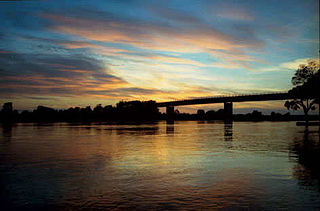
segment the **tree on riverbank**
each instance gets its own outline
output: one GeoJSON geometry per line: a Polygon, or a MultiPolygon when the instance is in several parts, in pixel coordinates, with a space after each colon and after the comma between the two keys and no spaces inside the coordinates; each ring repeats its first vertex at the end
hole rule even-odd
{"type": "Polygon", "coordinates": [[[301,64],[297,70],[292,78],[292,83],[294,87],[290,91],[289,89],[289,93],[295,98],[292,100],[286,101],[284,105],[288,110],[290,109],[294,110],[303,109],[305,117],[306,124],[308,125],[308,114],[310,110],[316,110],[316,103],[319,107],[319,93],[320,83],[319,70],[320,64],[319,66],[319,61],[315,60],[310,60],[307,65],[301,64]]]}

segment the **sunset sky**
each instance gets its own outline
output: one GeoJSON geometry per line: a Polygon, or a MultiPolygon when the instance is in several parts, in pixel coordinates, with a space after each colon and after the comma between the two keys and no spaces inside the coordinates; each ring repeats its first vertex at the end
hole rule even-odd
{"type": "MultiPolygon", "coordinates": [[[[11,101],[17,110],[32,109],[39,105],[60,108],[101,104],[114,104],[121,100],[151,100],[162,101],[229,94],[234,94],[287,91],[291,86],[291,78],[298,65],[310,59],[319,57],[319,4],[318,0],[218,1],[137,1],[133,0],[121,1],[0,1],[0,103],[11,101]]],[[[285,111],[282,100],[278,102],[243,103],[234,105],[240,111],[256,108],[268,110],[285,111]]],[[[200,105],[198,106],[181,107],[181,110],[191,112],[198,108],[215,109],[222,105],[200,105]]]]}

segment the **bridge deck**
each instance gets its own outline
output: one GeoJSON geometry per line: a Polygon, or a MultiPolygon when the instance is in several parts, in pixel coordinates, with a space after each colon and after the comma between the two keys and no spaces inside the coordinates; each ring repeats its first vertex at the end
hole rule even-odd
{"type": "Polygon", "coordinates": [[[246,95],[226,96],[221,96],[205,98],[191,99],[173,101],[156,103],[158,108],[159,107],[176,106],[186,105],[205,104],[216,103],[233,102],[237,102],[258,101],[263,101],[278,100],[282,100],[293,99],[292,95],[288,94],[288,92],[284,92],[286,93],[281,93],[261,94],[246,95]]]}

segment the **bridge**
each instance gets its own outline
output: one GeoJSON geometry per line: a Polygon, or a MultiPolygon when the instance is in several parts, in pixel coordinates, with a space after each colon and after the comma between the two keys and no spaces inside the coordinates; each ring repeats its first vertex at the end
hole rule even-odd
{"type": "Polygon", "coordinates": [[[192,99],[178,100],[174,101],[162,102],[156,103],[157,107],[166,107],[167,118],[169,119],[173,119],[174,115],[174,107],[177,106],[190,105],[203,104],[220,103],[224,103],[225,118],[227,119],[231,119],[233,114],[233,102],[238,102],[261,101],[284,100],[295,98],[292,95],[287,92],[281,92],[279,93],[257,94],[232,95],[224,96],[209,97],[192,99]]]}

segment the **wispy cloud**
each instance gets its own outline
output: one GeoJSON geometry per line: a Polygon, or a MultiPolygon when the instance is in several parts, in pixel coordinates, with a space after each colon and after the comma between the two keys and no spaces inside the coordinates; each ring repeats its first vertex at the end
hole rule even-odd
{"type": "Polygon", "coordinates": [[[301,64],[307,64],[310,60],[314,60],[314,61],[318,62],[320,61],[316,58],[303,58],[299,59],[296,59],[292,61],[282,63],[278,64],[280,65],[274,66],[263,68],[258,69],[258,71],[266,72],[271,71],[288,71],[297,70],[301,64]]]}
{"type": "Polygon", "coordinates": [[[179,52],[185,52],[204,51],[212,49],[218,49],[229,50],[246,47],[259,48],[264,44],[260,41],[260,42],[249,40],[243,41],[240,45],[237,41],[236,43],[233,35],[223,33],[217,30],[213,27],[202,22],[198,22],[196,26],[192,24],[188,27],[166,25],[159,23],[150,22],[146,20],[144,21],[135,20],[135,21],[106,16],[102,21],[101,18],[96,19],[80,16],[76,17],[72,16],[70,17],[57,14],[43,14],[42,16],[54,22],[52,29],[61,32],[79,36],[88,39],[98,41],[130,44],[136,47],[157,50],[179,52]]]}

